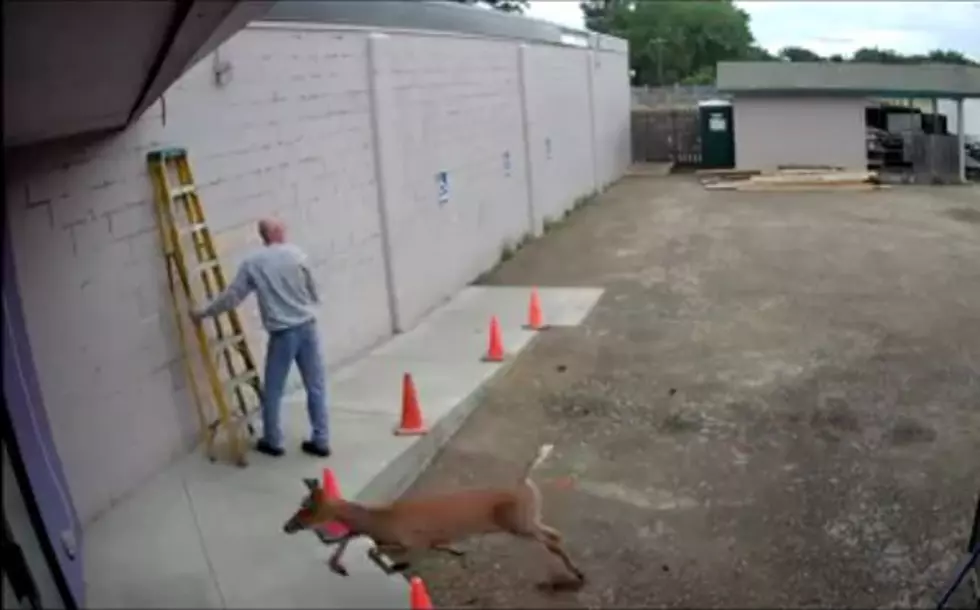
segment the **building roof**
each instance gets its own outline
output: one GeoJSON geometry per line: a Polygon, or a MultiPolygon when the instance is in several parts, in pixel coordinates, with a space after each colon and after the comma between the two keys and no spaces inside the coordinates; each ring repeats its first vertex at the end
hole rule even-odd
{"type": "Polygon", "coordinates": [[[629,52],[626,40],[610,36],[561,26],[550,22],[454,2],[422,0],[280,0],[268,11],[262,21],[273,22],[299,22],[388,29],[422,30],[459,33],[474,36],[523,40],[533,42],[580,46],[622,53],[629,52]]]}
{"type": "Polygon", "coordinates": [[[902,65],[867,63],[787,62],[719,62],[717,68],[717,86],[720,91],[742,95],[748,94],[811,95],[818,94],[839,95],[942,98],[980,97],[980,67],[943,64],[924,64],[902,65]]]}

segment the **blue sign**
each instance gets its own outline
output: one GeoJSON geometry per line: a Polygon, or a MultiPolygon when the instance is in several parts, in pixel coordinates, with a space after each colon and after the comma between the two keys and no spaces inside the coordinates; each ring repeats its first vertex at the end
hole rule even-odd
{"type": "Polygon", "coordinates": [[[437,172],[436,178],[438,189],[438,202],[440,206],[449,202],[449,187],[448,172],[444,171],[437,172]]]}

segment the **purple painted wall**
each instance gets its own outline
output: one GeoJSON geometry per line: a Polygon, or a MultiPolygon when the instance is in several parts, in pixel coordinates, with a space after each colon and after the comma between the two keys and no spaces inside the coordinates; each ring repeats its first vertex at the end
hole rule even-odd
{"type": "Polygon", "coordinates": [[[55,448],[42,400],[24,322],[13,256],[10,246],[9,223],[4,221],[2,302],[3,310],[3,385],[8,409],[14,431],[48,537],[51,541],[69,588],[79,606],[84,605],[84,584],[82,564],[81,529],[70,496],[60,460],[55,448]],[[75,540],[74,559],[70,557],[62,541],[62,532],[72,532],[75,540]]]}

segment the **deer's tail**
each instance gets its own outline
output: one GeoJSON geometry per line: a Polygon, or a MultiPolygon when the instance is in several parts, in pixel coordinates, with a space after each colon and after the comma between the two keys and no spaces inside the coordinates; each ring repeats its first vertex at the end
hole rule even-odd
{"type": "Polygon", "coordinates": [[[529,463],[524,472],[523,479],[525,481],[529,480],[533,470],[546,460],[553,450],[555,446],[552,444],[545,444],[540,446],[534,458],[529,463]]]}

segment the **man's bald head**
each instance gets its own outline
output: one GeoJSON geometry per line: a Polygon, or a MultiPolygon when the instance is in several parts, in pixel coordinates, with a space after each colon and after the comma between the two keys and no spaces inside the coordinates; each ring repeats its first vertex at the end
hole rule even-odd
{"type": "Polygon", "coordinates": [[[265,245],[283,243],[285,240],[286,229],[284,223],[277,219],[271,218],[267,218],[259,221],[258,226],[258,231],[262,240],[265,245]]]}

